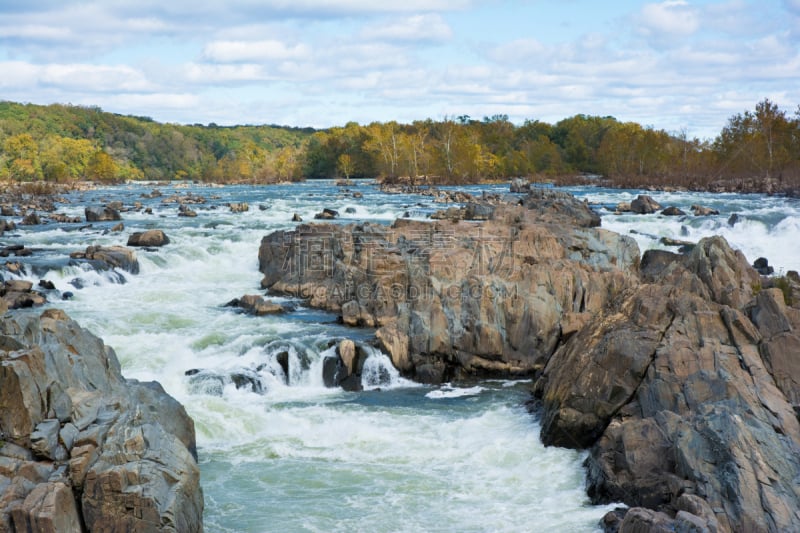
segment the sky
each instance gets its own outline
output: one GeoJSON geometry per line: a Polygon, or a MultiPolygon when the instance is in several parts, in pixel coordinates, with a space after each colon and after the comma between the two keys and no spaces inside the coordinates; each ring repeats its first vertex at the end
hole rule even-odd
{"type": "Polygon", "coordinates": [[[323,128],[353,122],[435,120],[466,115],[476,119],[506,114],[516,125],[532,119],[552,123],[577,114],[608,116],[702,139],[715,138],[731,116],[752,109],[766,97],[793,116],[800,103],[800,0],[667,0],[663,1],[531,0],[230,0],[213,2],[202,0],[0,0],[0,100],[40,104],[59,103],[100,107],[109,112],[150,117],[158,121],[187,124],[271,124],[323,128]]]}

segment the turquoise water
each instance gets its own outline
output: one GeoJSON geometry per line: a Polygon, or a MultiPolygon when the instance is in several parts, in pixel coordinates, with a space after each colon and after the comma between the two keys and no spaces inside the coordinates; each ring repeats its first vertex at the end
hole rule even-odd
{"type": "MultiPolygon", "coordinates": [[[[328,531],[592,531],[609,508],[589,505],[584,491],[583,452],[541,447],[537,422],[521,405],[528,397],[529,382],[492,382],[460,387],[423,387],[398,378],[385,355],[373,349],[368,363],[372,371],[364,392],[351,393],[322,386],[321,362],[335,341],[345,338],[368,344],[374,332],[337,325],[334,315],[298,306],[285,316],[250,317],[223,306],[234,297],[260,293],[257,254],[261,238],[273,230],[295,227],[290,220],[295,212],[308,221],[325,206],[340,210],[342,222],[364,220],[387,224],[406,213],[420,219],[441,206],[420,195],[385,195],[366,182],[351,187],[364,195],[359,200],[328,181],[267,187],[162,187],[162,198],[144,198],[156,185],[133,185],[73,195],[58,211],[81,216],[85,205],[121,199],[127,206],[139,200],[154,213],[123,212],[124,232],[108,232],[114,223],[100,223],[83,230],[65,224],[22,228],[3,237],[3,243],[21,242],[35,249],[26,278],[52,280],[60,292],[73,291],[74,299],[55,303],[115,348],[127,377],[158,381],[183,404],[195,421],[205,501],[207,532],[328,531]],[[172,241],[166,248],[139,251],[140,274],[97,272],[66,264],[64,255],[92,244],[125,244],[130,233],[150,228],[163,229],[172,241]],[[184,195],[191,191],[208,199],[195,207],[197,218],[177,217],[177,204],[162,201],[174,193],[184,195]],[[236,388],[229,375],[246,374],[259,382],[259,392],[236,388]],[[247,201],[251,208],[245,213],[231,213],[226,203],[247,201]],[[290,358],[288,377],[276,360],[282,351],[290,358]]],[[[800,233],[800,209],[796,200],[754,196],[651,193],[660,203],[688,209],[694,203],[719,208],[721,216],[676,218],[612,214],[606,207],[634,198],[637,192],[581,188],[571,190],[591,202],[603,216],[603,226],[634,236],[642,249],[659,246],[658,236],[694,240],[719,232],[751,260],[764,255],[777,270],[800,270],[800,260],[795,243],[800,233]],[[741,215],[742,222],[730,227],[726,221],[733,211],[741,215]]],[[[488,190],[505,193],[506,186],[494,186],[488,190]]]]}

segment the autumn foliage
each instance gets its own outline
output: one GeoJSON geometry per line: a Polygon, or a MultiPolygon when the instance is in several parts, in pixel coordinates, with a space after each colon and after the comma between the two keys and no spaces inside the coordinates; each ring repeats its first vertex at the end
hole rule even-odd
{"type": "Polygon", "coordinates": [[[792,117],[766,98],[753,109],[731,117],[715,140],[691,139],[685,131],[669,132],[607,117],[576,115],[551,124],[532,119],[516,126],[503,114],[477,120],[463,116],[401,124],[394,121],[361,125],[354,122],[324,130],[269,126],[164,125],[147,118],[115,115],[93,108],[57,105],[45,106],[0,103],[0,177],[20,181],[43,180],[57,182],[80,179],[111,181],[130,179],[188,179],[218,182],[268,182],[321,178],[373,178],[417,184],[469,183],[523,176],[538,181],[574,182],[599,180],[612,186],[665,187],[773,192],[800,191],[800,108],[792,117]]]}

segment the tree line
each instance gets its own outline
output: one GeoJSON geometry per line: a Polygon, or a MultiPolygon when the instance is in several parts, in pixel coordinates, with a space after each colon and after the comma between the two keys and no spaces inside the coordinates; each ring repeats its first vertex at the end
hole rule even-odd
{"type": "Polygon", "coordinates": [[[217,182],[246,181],[263,183],[321,178],[372,178],[416,184],[471,183],[520,177],[558,182],[603,180],[615,186],[642,186],[764,191],[771,192],[800,190],[800,106],[792,116],[766,98],[750,110],[731,116],[715,140],[692,138],[685,131],[669,132],[605,116],[576,115],[552,124],[533,119],[516,126],[503,114],[477,120],[466,115],[402,124],[394,121],[361,125],[354,122],[324,130],[270,126],[163,125],[145,117],[120,116],[92,108],[60,105],[40,106],[0,102],[0,179],[62,181],[77,179],[112,181],[124,179],[188,179],[217,182]]]}

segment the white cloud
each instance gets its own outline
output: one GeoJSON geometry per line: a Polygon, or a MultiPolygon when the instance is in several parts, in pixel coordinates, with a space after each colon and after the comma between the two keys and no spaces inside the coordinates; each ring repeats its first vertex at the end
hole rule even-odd
{"type": "Polygon", "coordinates": [[[185,81],[195,84],[229,84],[234,83],[263,81],[269,79],[261,65],[251,64],[222,65],[214,64],[206,64],[190,63],[183,68],[185,81]]]}
{"type": "Polygon", "coordinates": [[[647,34],[679,36],[691,35],[699,29],[700,22],[697,10],[684,0],[668,0],[660,3],[648,4],[642,7],[639,17],[642,31],[647,34]]]}
{"type": "Polygon", "coordinates": [[[452,29],[439,14],[422,14],[391,21],[383,24],[369,25],[362,31],[362,38],[369,39],[396,41],[429,42],[442,42],[450,40],[453,35],[452,29]]]}
{"type": "Polygon", "coordinates": [[[62,41],[74,37],[69,27],[40,24],[26,24],[21,26],[11,25],[6,25],[0,26],[0,39],[30,39],[46,41],[62,41]]]}
{"type": "Polygon", "coordinates": [[[39,65],[18,61],[0,63],[0,69],[4,74],[0,79],[0,87],[19,90],[36,86],[45,87],[56,87],[65,91],[82,91],[87,93],[152,91],[156,87],[139,71],[126,65],[114,66],[83,64],[51,64],[39,65]]]}
{"type": "Polygon", "coordinates": [[[123,92],[149,91],[155,88],[151,83],[147,81],[140,71],[128,66],[114,66],[79,64],[55,64],[41,67],[39,74],[39,82],[48,85],[55,85],[68,90],[80,90],[88,92],[104,92],[108,91],[123,92]]]}
{"type": "Polygon", "coordinates": [[[209,43],[204,50],[204,56],[213,61],[224,62],[270,61],[292,59],[303,59],[311,56],[312,50],[310,46],[302,43],[291,45],[272,39],[256,41],[217,41],[209,43]]]}

